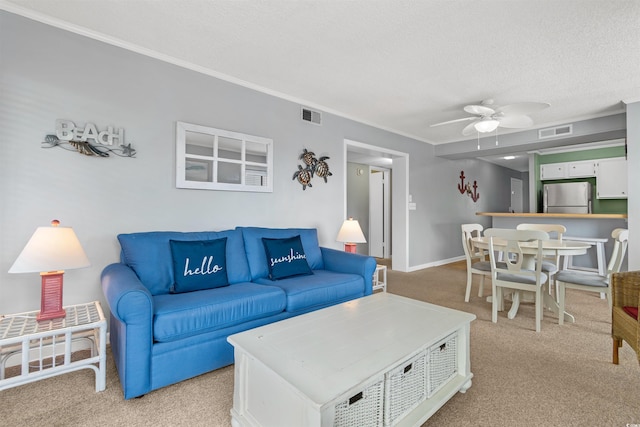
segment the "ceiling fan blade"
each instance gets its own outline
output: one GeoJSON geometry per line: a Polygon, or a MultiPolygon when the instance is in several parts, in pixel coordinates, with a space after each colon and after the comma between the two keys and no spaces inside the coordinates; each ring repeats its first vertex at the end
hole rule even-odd
{"type": "Polygon", "coordinates": [[[466,126],[462,131],[463,136],[467,136],[477,132],[475,128],[475,124],[482,120],[476,120],[466,126]]]}
{"type": "Polygon", "coordinates": [[[550,104],[546,103],[534,102],[521,102],[502,106],[496,109],[496,112],[511,115],[521,115],[530,114],[550,107],[550,104]]]}
{"type": "Polygon", "coordinates": [[[430,125],[430,127],[440,126],[443,125],[459,122],[473,120],[477,119],[477,117],[468,117],[464,118],[456,119],[453,120],[442,122],[430,125]]]}
{"type": "Polygon", "coordinates": [[[484,116],[494,115],[496,111],[492,108],[482,105],[468,105],[464,107],[464,111],[468,113],[473,114],[484,116]]]}
{"type": "Polygon", "coordinates": [[[499,127],[510,128],[527,128],[533,126],[533,120],[529,116],[525,115],[510,115],[499,118],[499,127]]]}

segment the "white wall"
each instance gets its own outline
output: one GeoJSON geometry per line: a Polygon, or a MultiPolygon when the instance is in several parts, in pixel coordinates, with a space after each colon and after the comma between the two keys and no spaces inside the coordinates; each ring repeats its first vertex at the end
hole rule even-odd
{"type": "Polygon", "coordinates": [[[347,216],[358,220],[358,221],[367,241],[366,243],[359,243],[357,246],[357,253],[364,254],[369,254],[369,182],[370,166],[364,164],[352,163],[347,163],[346,175],[347,187],[347,216]],[[356,174],[359,168],[364,172],[360,175],[356,174]]]}
{"type": "Polygon", "coordinates": [[[627,117],[627,141],[628,185],[628,227],[629,231],[628,258],[628,266],[629,270],[640,270],[640,188],[637,184],[640,180],[640,168],[636,167],[640,164],[640,100],[635,100],[635,102],[629,102],[626,107],[627,117]]]}
{"type": "Polygon", "coordinates": [[[74,228],[93,265],[88,268],[65,273],[64,305],[103,299],[99,278],[103,267],[120,259],[116,234],[152,230],[220,230],[242,225],[318,227],[321,245],[342,248],[334,239],[344,218],[344,139],[354,140],[410,154],[410,190],[419,208],[410,215],[410,267],[462,255],[459,223],[476,221],[475,211],[504,209],[500,187],[510,182],[503,169],[478,161],[451,161],[433,157],[433,146],[326,113],[321,127],[301,121],[299,105],[23,18],[0,10],[0,89],[0,293],[0,313],[39,309],[40,277],[36,274],[10,274],[6,273],[36,228],[55,218],[74,228]],[[271,138],[274,142],[274,192],[268,194],[175,189],[175,124],[177,120],[271,138]],[[108,126],[125,128],[125,140],[137,150],[136,158],[94,158],[58,148],[45,149],[40,146],[46,134],[54,133],[55,119],[70,119],[80,125],[93,122],[101,131],[108,126]],[[327,157],[333,174],[326,184],[314,178],[313,187],[304,191],[293,178],[303,147],[327,157]],[[482,196],[477,205],[454,190],[460,169],[479,179],[482,196]]]}

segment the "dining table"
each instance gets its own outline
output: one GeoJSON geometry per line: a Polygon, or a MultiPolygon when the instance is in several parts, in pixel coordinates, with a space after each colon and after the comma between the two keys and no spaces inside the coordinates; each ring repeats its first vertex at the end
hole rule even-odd
{"type": "MultiPolygon", "coordinates": [[[[569,256],[586,254],[592,244],[584,241],[577,241],[552,239],[543,241],[543,256],[569,256]]],[[[521,242],[520,245],[523,255],[522,269],[535,269],[535,258],[538,248],[538,241],[534,240],[529,242],[521,242]]],[[[543,292],[543,306],[559,316],[559,306],[557,301],[548,292],[543,292]]],[[[512,305],[508,313],[508,318],[513,319],[517,313],[521,299],[521,292],[527,291],[515,291],[512,295],[512,305]]],[[[479,249],[488,250],[490,238],[483,236],[471,238],[473,245],[479,249]]],[[[494,238],[493,243],[494,249],[498,250],[503,249],[506,245],[506,240],[499,238],[494,238]]],[[[574,316],[565,311],[564,314],[564,320],[570,322],[575,322],[574,316]]]]}

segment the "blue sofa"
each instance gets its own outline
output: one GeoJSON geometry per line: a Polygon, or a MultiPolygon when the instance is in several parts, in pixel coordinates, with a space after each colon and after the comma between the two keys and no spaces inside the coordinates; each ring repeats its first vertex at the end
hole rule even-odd
{"type": "Polygon", "coordinates": [[[228,335],[368,295],[372,293],[372,278],[376,265],[374,258],[318,246],[317,230],[297,228],[285,229],[249,227],[238,227],[233,230],[214,232],[147,232],[119,235],[122,262],[108,265],[101,274],[102,288],[110,309],[110,343],[125,399],[141,396],[151,391],[233,363],[233,348],[227,341],[228,335]],[[174,294],[174,241],[189,242],[219,241],[226,238],[226,286],[174,294]],[[271,280],[264,239],[284,239],[299,236],[307,263],[313,273],[271,280]]]}

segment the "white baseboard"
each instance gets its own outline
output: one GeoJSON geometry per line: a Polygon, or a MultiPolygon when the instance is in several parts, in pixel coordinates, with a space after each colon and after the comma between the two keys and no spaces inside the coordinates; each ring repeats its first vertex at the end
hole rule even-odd
{"type": "Polygon", "coordinates": [[[434,267],[447,264],[458,261],[465,260],[465,256],[463,255],[464,256],[460,256],[442,260],[435,261],[430,263],[423,264],[415,266],[409,267],[408,271],[411,272],[420,270],[432,267],[434,267]]]}

